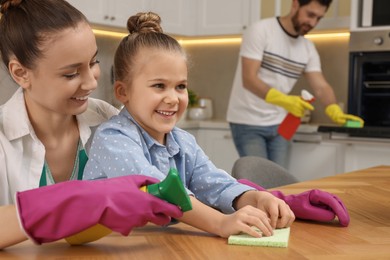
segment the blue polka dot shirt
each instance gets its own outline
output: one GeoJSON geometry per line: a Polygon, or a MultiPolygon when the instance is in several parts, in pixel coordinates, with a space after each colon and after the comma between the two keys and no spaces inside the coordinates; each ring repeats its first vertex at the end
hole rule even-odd
{"type": "Polygon", "coordinates": [[[163,180],[171,168],[176,168],[189,195],[193,195],[202,202],[225,213],[231,213],[235,211],[232,206],[233,200],[244,192],[253,189],[248,186],[240,184],[231,176],[223,170],[219,169],[210,161],[191,134],[177,127],[167,134],[165,146],[160,144],[138,125],[125,108],[118,115],[113,117],[99,126],[94,135],[87,164],[84,171],[84,179],[100,179],[135,174],[142,174],[163,180]]]}

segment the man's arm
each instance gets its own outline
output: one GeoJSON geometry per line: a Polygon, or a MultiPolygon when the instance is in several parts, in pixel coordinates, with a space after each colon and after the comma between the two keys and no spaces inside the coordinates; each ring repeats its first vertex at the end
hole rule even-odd
{"type": "Polygon", "coordinates": [[[293,115],[301,118],[304,114],[305,109],[313,110],[314,109],[311,104],[303,100],[298,96],[287,95],[281,92],[275,88],[272,88],[265,83],[257,76],[257,72],[261,65],[261,61],[251,59],[242,57],[242,78],[244,87],[259,97],[263,99],[267,102],[281,107],[293,115]]]}
{"type": "Polygon", "coordinates": [[[319,99],[322,104],[326,107],[331,104],[335,104],[336,102],[336,98],[334,94],[334,92],[332,88],[323,75],[322,72],[309,72],[304,74],[305,77],[308,82],[309,85],[312,89],[316,98],[319,99]]]}
{"type": "Polygon", "coordinates": [[[336,102],[336,98],[334,92],[332,88],[326,80],[321,72],[311,72],[305,74],[306,80],[307,78],[309,85],[313,88],[314,94],[321,102],[325,107],[325,112],[330,119],[334,122],[340,125],[344,125],[348,120],[360,122],[360,127],[364,126],[364,121],[359,117],[349,114],[345,114],[340,107],[336,102]]]}
{"type": "Polygon", "coordinates": [[[261,61],[243,57],[241,57],[242,67],[242,76],[243,84],[244,88],[248,90],[257,96],[263,99],[265,99],[265,97],[271,87],[266,84],[258,77],[257,73],[261,65],[261,61]]]}

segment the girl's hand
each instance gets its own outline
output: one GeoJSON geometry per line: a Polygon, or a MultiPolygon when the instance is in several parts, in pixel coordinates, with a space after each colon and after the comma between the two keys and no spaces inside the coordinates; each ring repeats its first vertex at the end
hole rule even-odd
{"type": "Polygon", "coordinates": [[[234,213],[229,215],[224,215],[221,220],[219,230],[220,230],[219,235],[222,237],[226,237],[243,232],[250,235],[254,237],[269,236],[273,235],[273,229],[271,225],[271,221],[267,214],[263,211],[252,206],[248,205],[249,206],[245,206],[234,213]],[[252,227],[253,226],[257,227],[262,233],[262,234],[254,230],[252,227]]]}
{"type": "Polygon", "coordinates": [[[268,192],[257,191],[259,192],[255,192],[256,207],[267,213],[270,219],[270,222],[273,229],[278,228],[282,228],[291,226],[291,225],[295,219],[295,215],[288,205],[284,201],[280,199],[268,192]]]}
{"type": "Polygon", "coordinates": [[[288,205],[282,200],[270,193],[265,191],[247,191],[238,198],[235,204],[235,208],[238,209],[242,208],[246,205],[251,205],[262,211],[267,215],[270,220],[270,224],[273,229],[278,228],[290,227],[295,219],[295,215],[288,205]]]}

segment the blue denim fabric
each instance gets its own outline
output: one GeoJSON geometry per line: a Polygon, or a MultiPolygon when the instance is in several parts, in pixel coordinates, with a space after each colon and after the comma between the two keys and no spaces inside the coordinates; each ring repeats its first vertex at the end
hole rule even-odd
{"type": "Polygon", "coordinates": [[[267,126],[256,126],[240,124],[230,123],[230,126],[234,142],[238,153],[240,157],[247,156],[257,156],[261,157],[266,158],[280,165],[285,168],[287,167],[287,157],[289,145],[289,142],[277,133],[279,125],[267,126]]]}

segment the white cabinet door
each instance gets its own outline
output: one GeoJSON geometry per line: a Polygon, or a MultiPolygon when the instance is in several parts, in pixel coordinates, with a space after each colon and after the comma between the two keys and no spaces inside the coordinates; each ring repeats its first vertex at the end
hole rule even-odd
{"type": "Polygon", "coordinates": [[[117,27],[127,28],[127,22],[129,17],[136,14],[140,12],[150,11],[149,2],[148,0],[139,0],[135,1],[121,0],[113,0],[109,1],[108,9],[108,13],[109,19],[108,23],[104,24],[117,27]]]}
{"type": "Polygon", "coordinates": [[[197,21],[196,12],[197,1],[179,0],[150,0],[150,11],[157,13],[161,17],[162,21],[161,25],[164,32],[171,34],[178,35],[195,35],[196,31],[195,24],[196,19],[197,21]]]}
{"type": "Polygon", "coordinates": [[[333,175],[344,172],[344,144],[321,142],[316,143],[296,142],[292,142],[289,152],[288,171],[300,181],[310,180],[333,175]]]}
{"type": "Polygon", "coordinates": [[[224,170],[230,174],[234,163],[239,157],[234,145],[230,130],[225,130],[203,129],[199,129],[197,133],[197,141],[200,146],[208,156],[213,163],[219,168],[224,170]]]}
{"type": "Polygon", "coordinates": [[[104,23],[102,22],[106,20],[107,23],[109,19],[108,15],[107,10],[108,5],[106,0],[67,0],[67,1],[79,10],[86,16],[90,23],[104,23]]]}
{"type": "Polygon", "coordinates": [[[380,165],[390,165],[390,143],[366,144],[360,144],[355,143],[355,144],[346,144],[345,172],[348,172],[363,169],[380,165]]]}
{"type": "Polygon", "coordinates": [[[159,14],[162,19],[162,25],[164,32],[175,35],[192,36],[222,35],[235,34],[241,34],[246,27],[253,22],[259,19],[260,13],[260,4],[259,0],[177,0],[139,0],[135,1],[121,0],[69,0],[69,2],[85,14],[91,23],[98,25],[117,27],[122,29],[126,28],[127,21],[130,16],[142,11],[153,11],[159,14]]]}
{"type": "Polygon", "coordinates": [[[127,21],[130,16],[142,11],[149,11],[149,1],[147,0],[127,1],[129,0],[113,0],[109,1],[105,0],[68,0],[69,4],[70,3],[82,12],[88,19],[92,24],[115,27],[126,29],[127,21]]]}
{"type": "Polygon", "coordinates": [[[239,1],[235,0],[198,0],[198,16],[196,20],[198,22],[197,27],[197,35],[212,35],[235,34],[241,34],[250,24],[259,19],[260,13],[260,2],[257,0],[243,0],[239,1]]]}

